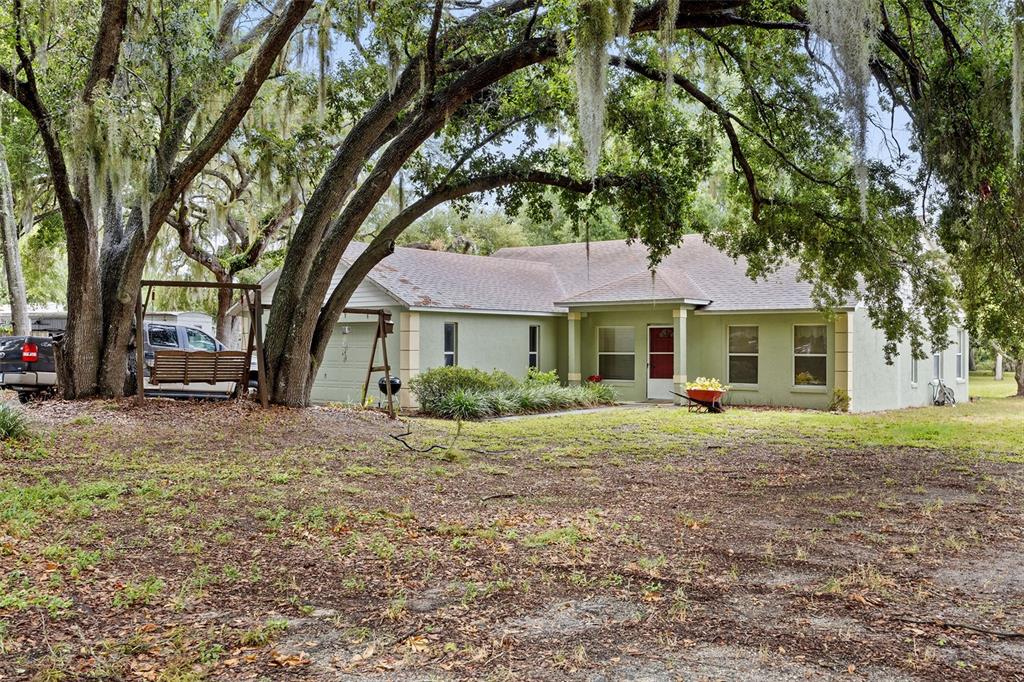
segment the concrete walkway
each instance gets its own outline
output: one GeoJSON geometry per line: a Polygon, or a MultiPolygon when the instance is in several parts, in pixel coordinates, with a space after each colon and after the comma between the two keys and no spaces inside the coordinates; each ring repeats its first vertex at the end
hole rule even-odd
{"type": "Polygon", "coordinates": [[[595,413],[611,409],[622,408],[628,409],[670,407],[675,406],[670,402],[628,402],[607,406],[548,412],[504,416],[485,419],[484,421],[507,421],[540,418],[554,418],[564,416],[577,415],[595,413]]]}

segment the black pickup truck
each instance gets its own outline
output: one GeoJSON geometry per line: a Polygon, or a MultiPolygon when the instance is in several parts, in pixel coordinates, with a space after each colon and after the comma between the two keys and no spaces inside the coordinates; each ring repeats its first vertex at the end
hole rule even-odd
{"type": "Polygon", "coordinates": [[[10,337],[0,337],[0,387],[17,391],[20,401],[25,402],[34,394],[41,392],[52,392],[56,386],[57,378],[52,337],[20,336],[10,337]]]}
{"type": "MultiPolygon", "coordinates": [[[[54,339],[50,337],[22,336],[0,337],[0,389],[15,390],[23,403],[36,394],[55,391],[57,380],[54,351],[54,339]]],[[[146,322],[145,327],[144,344],[144,355],[147,367],[146,377],[156,349],[173,349],[191,351],[224,351],[224,345],[202,330],[187,326],[153,322],[146,322]]],[[[147,380],[145,390],[147,395],[160,395],[170,397],[226,397],[234,388],[234,383],[208,384],[193,383],[188,385],[172,384],[150,385],[147,380]]],[[[134,352],[129,355],[129,374],[134,376],[134,352]]]]}

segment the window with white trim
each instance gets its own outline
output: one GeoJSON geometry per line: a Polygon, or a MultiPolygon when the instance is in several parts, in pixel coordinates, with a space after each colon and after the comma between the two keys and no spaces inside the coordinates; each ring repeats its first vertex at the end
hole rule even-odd
{"type": "Polygon", "coordinates": [[[793,369],[794,373],[793,383],[797,386],[825,386],[827,382],[827,327],[823,325],[794,325],[793,349],[794,357],[793,369]]]}
{"type": "Polygon", "coordinates": [[[917,385],[919,377],[918,366],[918,359],[912,355],[910,361],[910,380],[912,385],[917,385]]]}
{"type": "Polygon", "coordinates": [[[965,357],[967,350],[966,333],[962,328],[958,334],[957,341],[956,356],[956,379],[962,380],[966,377],[965,357]]]}
{"type": "Polygon", "coordinates": [[[933,369],[933,379],[942,379],[942,353],[937,351],[933,353],[932,359],[933,369]]]}
{"type": "Polygon", "coordinates": [[[532,325],[529,327],[528,346],[528,367],[531,368],[539,369],[540,325],[532,325]]]}
{"type": "Polygon", "coordinates": [[[598,327],[598,373],[603,379],[631,381],[635,379],[635,343],[633,327],[598,327]]]}
{"type": "Polygon", "coordinates": [[[444,366],[456,366],[458,361],[457,355],[458,324],[454,322],[446,322],[444,326],[443,351],[444,366]]]}
{"type": "Polygon", "coordinates": [[[758,381],[759,361],[759,330],[758,326],[728,326],[728,353],[727,384],[757,385],[758,381]]]}

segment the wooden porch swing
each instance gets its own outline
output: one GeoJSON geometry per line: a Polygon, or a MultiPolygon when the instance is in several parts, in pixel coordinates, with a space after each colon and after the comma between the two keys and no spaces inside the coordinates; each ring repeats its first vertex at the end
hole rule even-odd
{"type": "Polygon", "coordinates": [[[251,284],[164,280],[142,280],[137,298],[135,336],[137,402],[141,404],[145,398],[145,377],[144,318],[155,287],[194,288],[241,291],[240,298],[248,310],[251,320],[246,351],[192,351],[161,349],[154,350],[154,360],[149,379],[152,384],[171,383],[181,384],[235,382],[234,395],[237,399],[247,389],[252,356],[255,351],[257,362],[258,394],[262,407],[268,407],[262,337],[262,306],[260,284],[251,284]]]}

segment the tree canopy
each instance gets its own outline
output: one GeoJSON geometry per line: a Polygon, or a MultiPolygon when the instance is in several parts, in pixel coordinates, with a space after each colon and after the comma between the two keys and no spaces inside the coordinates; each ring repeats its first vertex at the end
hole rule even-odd
{"type": "MultiPolygon", "coordinates": [[[[164,228],[189,257],[220,279],[255,266],[268,250],[281,256],[282,271],[267,329],[267,357],[275,402],[304,405],[331,330],[358,283],[417,220],[449,205],[465,213],[477,199],[532,224],[556,223],[585,239],[615,230],[648,246],[652,267],[687,233],[697,232],[733,255],[746,257],[752,276],[764,275],[786,258],[796,260],[824,308],[857,294],[889,338],[888,354],[907,336],[916,354],[945,345],[956,285],[968,301],[991,295],[995,275],[974,265],[1015,242],[973,239],[982,220],[991,233],[1009,217],[1019,235],[1020,198],[1008,199],[1015,167],[1007,150],[1015,119],[1009,110],[1011,7],[972,0],[873,0],[782,2],[775,0],[370,0],[280,0],[271,6],[240,0],[137,5],[127,0],[55,0],[28,8],[17,2],[5,11],[0,86],[33,129],[67,240],[69,321],[65,389],[72,396],[123,391],[124,361],[138,283],[164,228]],[[903,151],[886,160],[867,153],[873,129],[886,136],[896,109],[908,112],[920,174],[908,176],[903,151]],[[370,244],[333,291],[330,279],[348,243],[358,236],[370,244]],[[936,223],[960,278],[930,249],[936,223]],[[924,192],[941,206],[941,220],[920,208],[924,192]]],[[[994,299],[985,304],[1013,319],[1020,315],[994,299]]]]}

